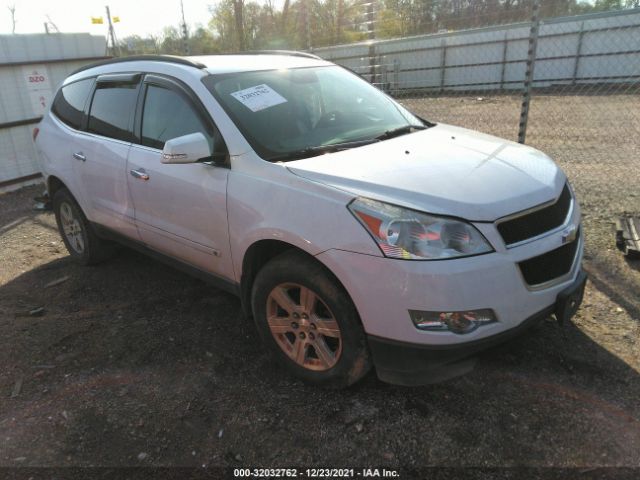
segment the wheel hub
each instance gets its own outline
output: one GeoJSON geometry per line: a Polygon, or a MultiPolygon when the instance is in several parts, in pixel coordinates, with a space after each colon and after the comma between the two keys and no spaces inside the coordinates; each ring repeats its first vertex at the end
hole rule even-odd
{"type": "Polygon", "coordinates": [[[330,369],[337,363],[342,351],[342,341],[339,326],[335,318],[326,305],[315,292],[308,288],[297,284],[282,284],[275,287],[269,295],[267,301],[267,320],[269,328],[278,345],[289,358],[299,365],[310,370],[322,371],[330,369]]]}
{"type": "Polygon", "coordinates": [[[82,225],[77,217],[75,216],[74,211],[70,204],[66,202],[62,202],[60,205],[60,219],[63,232],[69,244],[78,254],[83,254],[85,247],[82,225]]]}

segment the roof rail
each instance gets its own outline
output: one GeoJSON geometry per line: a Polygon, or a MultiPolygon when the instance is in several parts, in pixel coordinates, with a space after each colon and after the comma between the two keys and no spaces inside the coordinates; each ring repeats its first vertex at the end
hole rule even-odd
{"type": "Polygon", "coordinates": [[[106,65],[137,61],[153,61],[166,62],[188,66],[200,69],[207,68],[204,64],[187,59],[183,57],[168,55],[134,55],[130,56],[111,58],[83,66],[75,71],[71,74],[75,74],[95,67],[106,65]]]}
{"type": "Polygon", "coordinates": [[[319,60],[323,60],[322,58],[312,53],[292,50],[254,50],[250,51],[246,51],[234,53],[235,54],[242,54],[253,55],[257,54],[276,55],[281,55],[301,57],[315,59],[319,60]]]}

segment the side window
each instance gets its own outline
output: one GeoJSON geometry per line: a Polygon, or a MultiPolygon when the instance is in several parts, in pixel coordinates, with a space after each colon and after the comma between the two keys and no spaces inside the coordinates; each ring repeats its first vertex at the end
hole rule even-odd
{"type": "Polygon", "coordinates": [[[153,148],[162,149],[167,140],[189,134],[198,132],[203,133],[211,146],[213,145],[212,128],[208,127],[184,97],[172,90],[154,85],[148,85],[143,110],[141,132],[142,144],[153,148]]]}
{"type": "Polygon", "coordinates": [[[84,112],[84,107],[92,85],[94,80],[92,78],[72,83],[62,87],[57,94],[52,106],[52,111],[62,122],[75,129],[81,129],[84,112]]]}
{"type": "Polygon", "coordinates": [[[131,118],[135,110],[138,83],[130,83],[108,82],[98,84],[94,94],[89,114],[88,131],[104,136],[120,140],[131,141],[132,137],[129,130],[131,118]]]}

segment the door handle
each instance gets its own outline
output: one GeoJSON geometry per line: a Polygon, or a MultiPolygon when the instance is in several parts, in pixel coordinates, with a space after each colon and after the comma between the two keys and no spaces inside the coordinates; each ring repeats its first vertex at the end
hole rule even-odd
{"type": "Polygon", "coordinates": [[[142,168],[135,170],[137,169],[130,170],[130,174],[135,178],[140,179],[145,181],[149,180],[149,176],[143,168],[142,168]]]}
{"type": "Polygon", "coordinates": [[[73,157],[78,160],[83,161],[83,162],[86,161],[86,156],[81,152],[75,152],[77,153],[73,153],[73,157]]]}

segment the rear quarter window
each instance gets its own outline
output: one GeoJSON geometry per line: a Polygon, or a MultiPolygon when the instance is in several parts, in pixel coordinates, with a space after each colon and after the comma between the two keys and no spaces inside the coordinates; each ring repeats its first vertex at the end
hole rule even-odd
{"type": "Polygon", "coordinates": [[[110,82],[97,85],[93,98],[90,110],[87,130],[92,133],[124,141],[132,141],[131,126],[132,117],[135,109],[139,84],[110,82]]]}
{"type": "Polygon", "coordinates": [[[62,122],[75,129],[80,129],[82,125],[84,114],[84,108],[92,86],[94,79],[90,79],[82,80],[63,86],[58,92],[52,106],[52,111],[62,122]]]}

